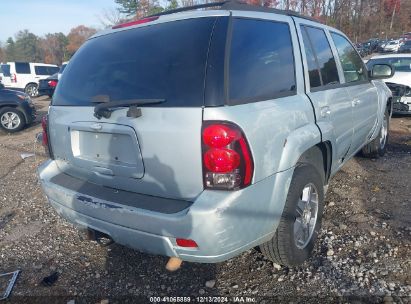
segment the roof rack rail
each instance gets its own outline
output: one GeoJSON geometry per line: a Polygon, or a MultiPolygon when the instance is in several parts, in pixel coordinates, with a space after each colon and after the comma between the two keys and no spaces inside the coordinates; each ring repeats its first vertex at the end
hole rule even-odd
{"type": "Polygon", "coordinates": [[[148,16],[149,17],[155,16],[159,16],[171,14],[181,12],[194,10],[204,8],[216,7],[220,7],[229,2],[231,1],[229,0],[225,0],[227,1],[214,2],[196,5],[178,8],[165,11],[155,14],[148,16]]]}
{"type": "Polygon", "coordinates": [[[256,11],[259,12],[273,13],[285,15],[295,17],[306,19],[318,23],[322,22],[311,17],[305,16],[293,11],[289,10],[283,10],[267,7],[247,4],[246,2],[239,0],[224,0],[226,1],[221,1],[202,4],[185,7],[174,9],[151,15],[148,17],[166,15],[181,12],[195,10],[205,8],[219,7],[219,9],[224,10],[256,11]]]}

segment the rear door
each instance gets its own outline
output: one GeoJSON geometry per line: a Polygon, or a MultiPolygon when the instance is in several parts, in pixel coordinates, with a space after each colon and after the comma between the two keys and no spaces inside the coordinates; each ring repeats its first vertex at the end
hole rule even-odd
{"type": "Polygon", "coordinates": [[[354,130],[353,143],[350,150],[350,154],[354,153],[365,144],[376,126],[378,109],[378,95],[377,90],[368,78],[367,74],[367,70],[361,58],[347,38],[340,34],[332,32],[331,35],[337,50],[339,57],[339,63],[344,73],[345,85],[353,110],[353,122],[354,130]]]}
{"type": "Polygon", "coordinates": [[[302,41],[301,42],[305,67],[306,89],[307,93],[314,105],[317,123],[321,129],[325,130],[331,128],[336,142],[335,151],[337,158],[335,164],[342,161],[347,155],[351,146],[353,137],[353,131],[352,122],[353,116],[350,99],[347,95],[347,91],[341,84],[341,76],[325,30],[314,23],[305,20],[297,23],[297,30],[302,41]]]}
{"type": "Polygon", "coordinates": [[[114,188],[151,195],[191,200],[203,191],[201,148],[201,130],[204,101],[204,88],[208,51],[214,27],[218,17],[209,17],[181,20],[163,23],[155,22],[90,39],[79,49],[66,68],[57,87],[49,113],[50,125],[50,139],[54,155],[61,170],[75,177],[86,179],[94,183],[114,188]],[[128,114],[129,107],[111,109],[111,117],[98,119],[94,115],[94,107],[103,101],[130,100],[136,99],[165,99],[162,104],[147,106],[140,106],[142,116],[136,117],[128,114]]]}
{"type": "MultiPolygon", "coordinates": [[[[25,62],[15,62],[14,65],[15,73],[14,71],[16,81],[12,83],[12,87],[23,89],[25,88],[27,84],[34,81],[32,73],[34,73],[30,64],[31,63],[25,62]]],[[[13,80],[13,76],[12,74],[12,78],[13,80]]]]}

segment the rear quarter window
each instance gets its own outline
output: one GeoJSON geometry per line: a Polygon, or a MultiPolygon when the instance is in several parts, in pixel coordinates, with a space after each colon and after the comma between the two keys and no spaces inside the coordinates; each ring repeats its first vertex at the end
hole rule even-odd
{"type": "Polygon", "coordinates": [[[17,74],[31,74],[30,64],[25,62],[16,62],[15,65],[15,69],[17,74]]]}
{"type": "Polygon", "coordinates": [[[292,43],[289,26],[287,23],[273,21],[241,18],[234,18],[232,22],[232,37],[229,67],[229,104],[238,104],[271,99],[278,97],[295,94],[296,87],[293,51],[292,43]]]}
{"type": "Polygon", "coordinates": [[[91,39],[80,48],[65,69],[53,98],[53,105],[72,106],[95,106],[91,102],[93,97],[103,95],[110,100],[147,99],[166,99],[159,107],[198,107],[204,105],[204,85],[207,57],[211,34],[217,17],[204,17],[150,25],[134,29],[129,29],[91,39]]]}

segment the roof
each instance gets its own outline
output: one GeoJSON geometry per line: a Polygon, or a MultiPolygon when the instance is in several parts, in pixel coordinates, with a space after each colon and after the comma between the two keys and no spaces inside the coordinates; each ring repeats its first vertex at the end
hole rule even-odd
{"type": "Polygon", "coordinates": [[[204,8],[219,7],[220,10],[227,10],[250,11],[259,12],[272,13],[290,16],[297,17],[310,20],[314,22],[321,23],[319,20],[306,16],[304,16],[296,12],[289,10],[282,10],[268,7],[253,5],[246,4],[246,3],[239,0],[227,0],[225,1],[215,2],[179,8],[162,12],[160,13],[149,16],[149,17],[167,15],[175,13],[187,11],[200,9],[204,8]]]}

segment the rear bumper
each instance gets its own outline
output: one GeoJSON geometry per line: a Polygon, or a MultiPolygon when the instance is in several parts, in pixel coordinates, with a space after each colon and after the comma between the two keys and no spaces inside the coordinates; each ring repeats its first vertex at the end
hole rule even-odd
{"type": "Polygon", "coordinates": [[[110,236],[115,242],[145,252],[168,256],[175,256],[187,261],[211,263],[223,261],[235,256],[248,249],[258,245],[271,238],[277,226],[282,213],[293,169],[278,173],[242,190],[230,192],[222,191],[203,191],[189,207],[175,213],[165,213],[134,207],[129,204],[126,205],[112,199],[110,201],[90,196],[80,189],[75,191],[52,182],[53,177],[61,173],[55,161],[49,160],[40,166],[38,170],[40,180],[44,191],[50,202],[59,214],[76,225],[102,232],[110,236]],[[198,245],[198,249],[189,249],[176,246],[176,238],[193,239],[198,245]]]}
{"type": "Polygon", "coordinates": [[[40,87],[39,86],[38,91],[39,96],[48,95],[48,96],[52,96],[54,92],[54,88],[44,88],[40,87]]]}

